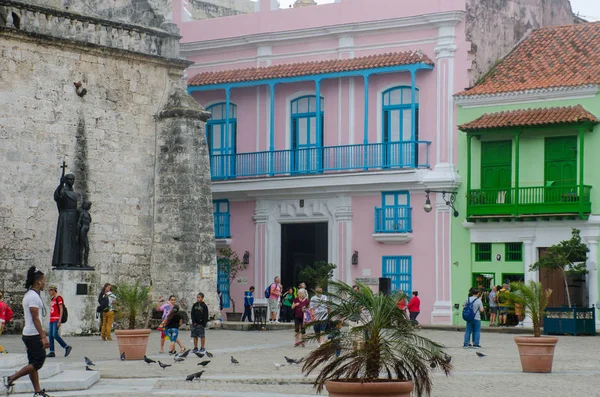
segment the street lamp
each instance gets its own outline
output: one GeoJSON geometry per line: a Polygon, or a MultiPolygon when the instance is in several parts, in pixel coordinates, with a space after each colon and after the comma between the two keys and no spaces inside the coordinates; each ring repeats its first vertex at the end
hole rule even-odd
{"type": "Polygon", "coordinates": [[[456,198],[456,192],[438,191],[426,189],[425,191],[426,195],[426,199],[424,207],[424,212],[428,213],[432,211],[432,207],[429,195],[431,193],[442,193],[442,199],[446,205],[452,208],[454,217],[458,217],[459,213],[456,209],[454,205],[456,198]]]}

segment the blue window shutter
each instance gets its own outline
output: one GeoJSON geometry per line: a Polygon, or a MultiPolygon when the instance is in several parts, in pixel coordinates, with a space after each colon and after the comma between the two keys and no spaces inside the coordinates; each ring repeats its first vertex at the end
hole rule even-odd
{"type": "Polygon", "coordinates": [[[412,256],[382,256],[382,277],[389,278],[391,279],[391,287],[392,291],[402,290],[405,294],[410,295],[412,292],[412,256]]]}
{"type": "Polygon", "coordinates": [[[221,291],[223,299],[223,308],[230,308],[230,281],[229,277],[230,273],[229,260],[226,258],[220,258],[217,260],[218,268],[218,273],[217,288],[221,291]]]}

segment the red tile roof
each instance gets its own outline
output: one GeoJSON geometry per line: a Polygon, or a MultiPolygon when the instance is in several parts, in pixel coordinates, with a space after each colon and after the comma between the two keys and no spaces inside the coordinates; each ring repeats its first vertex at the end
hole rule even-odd
{"type": "Polygon", "coordinates": [[[199,86],[230,83],[305,76],[341,72],[406,65],[418,63],[425,63],[433,66],[432,60],[420,51],[409,51],[403,52],[382,54],[348,59],[340,59],[324,61],[284,64],[266,67],[252,68],[200,73],[189,79],[188,86],[199,86]]]}
{"type": "Polygon", "coordinates": [[[527,37],[477,84],[472,88],[457,94],[457,96],[467,96],[503,93],[535,89],[583,86],[593,84],[600,84],[600,22],[543,28],[534,31],[527,37]]]}
{"type": "Polygon", "coordinates": [[[586,110],[580,105],[576,106],[518,110],[484,114],[477,119],[459,126],[459,129],[466,132],[471,132],[506,128],[543,126],[561,124],[576,124],[586,122],[590,122],[596,124],[600,122],[595,116],[586,110]]]}

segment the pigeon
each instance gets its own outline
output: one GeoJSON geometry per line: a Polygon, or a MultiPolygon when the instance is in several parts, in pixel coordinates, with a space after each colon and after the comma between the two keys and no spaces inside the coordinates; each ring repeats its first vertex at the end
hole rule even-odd
{"type": "Polygon", "coordinates": [[[144,356],[144,361],[148,364],[155,363],[157,362],[151,359],[146,356],[144,356]]]}
{"type": "Polygon", "coordinates": [[[206,354],[209,358],[213,358],[213,354],[209,352],[206,352],[206,354]]]}
{"type": "Polygon", "coordinates": [[[288,364],[300,364],[303,360],[303,358],[299,359],[293,359],[286,356],[284,356],[284,357],[288,364]]]}
{"type": "Polygon", "coordinates": [[[210,363],[210,360],[207,360],[203,361],[197,364],[198,365],[202,365],[204,367],[210,363]]]}
{"type": "Polygon", "coordinates": [[[183,351],[185,352],[180,355],[179,356],[179,357],[184,358],[186,358],[190,352],[191,350],[192,349],[187,349],[189,350],[183,351]]]}
{"type": "Polygon", "coordinates": [[[198,358],[203,358],[204,356],[204,354],[199,352],[194,352],[198,358]]]}
{"type": "Polygon", "coordinates": [[[166,368],[172,366],[169,364],[165,364],[160,361],[158,361],[159,366],[164,370],[166,368]]]}
{"type": "Polygon", "coordinates": [[[85,362],[87,366],[95,366],[95,365],[88,357],[84,357],[85,362]]]}
{"type": "Polygon", "coordinates": [[[125,352],[123,352],[120,357],[121,362],[122,361],[125,361],[126,357],[125,356],[125,352]]]}
{"type": "Polygon", "coordinates": [[[86,366],[86,371],[96,371],[93,369],[89,368],[89,366],[86,366]]]}
{"type": "Polygon", "coordinates": [[[485,357],[486,355],[480,352],[476,352],[476,355],[479,357],[485,357]]]}
{"type": "Polygon", "coordinates": [[[192,375],[189,375],[186,377],[186,381],[192,382],[194,380],[195,376],[195,374],[190,374],[192,375]]]}
{"type": "Polygon", "coordinates": [[[274,367],[278,370],[282,367],[284,367],[284,364],[280,364],[280,363],[273,362],[274,367]]]}
{"type": "Polygon", "coordinates": [[[198,372],[197,372],[194,374],[195,378],[200,379],[200,378],[205,371],[200,371],[198,372]]]}
{"type": "Polygon", "coordinates": [[[185,359],[180,357],[175,357],[174,360],[177,364],[178,363],[185,361],[185,359]]]}
{"type": "Polygon", "coordinates": [[[240,364],[238,360],[236,360],[232,355],[231,357],[231,363],[237,365],[239,365],[240,364]]]}
{"type": "Polygon", "coordinates": [[[450,364],[452,357],[449,355],[445,353],[444,354],[443,362],[446,364],[450,364]]]}

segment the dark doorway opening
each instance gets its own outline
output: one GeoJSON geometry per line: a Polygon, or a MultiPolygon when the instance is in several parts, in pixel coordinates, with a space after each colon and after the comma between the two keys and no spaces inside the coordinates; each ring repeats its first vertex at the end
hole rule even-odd
{"type": "Polygon", "coordinates": [[[299,273],[306,265],[311,264],[317,261],[328,261],[328,223],[297,223],[295,224],[281,224],[281,282],[285,288],[296,286],[303,280],[299,280],[299,273]]]}

